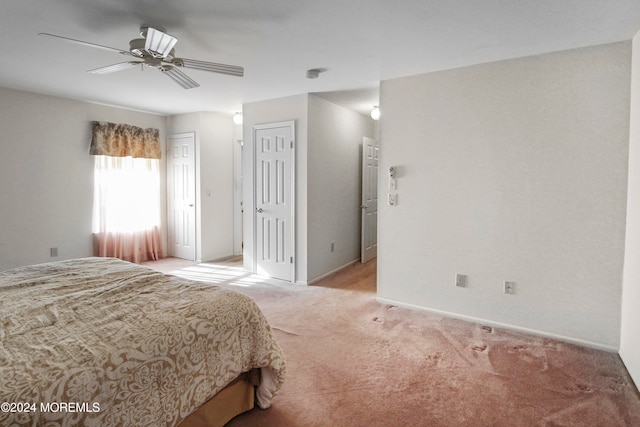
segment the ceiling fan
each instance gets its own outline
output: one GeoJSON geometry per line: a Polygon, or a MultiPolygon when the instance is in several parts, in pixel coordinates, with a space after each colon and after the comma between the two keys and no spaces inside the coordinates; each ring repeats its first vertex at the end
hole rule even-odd
{"type": "Polygon", "coordinates": [[[200,86],[197,82],[184,73],[180,68],[194,69],[242,77],[244,73],[244,67],[176,57],[174,47],[178,39],[160,30],[150,27],[141,27],[140,32],[140,37],[130,41],[128,51],[47,33],[39,33],[39,35],[58,39],[91,47],[113,51],[136,59],[87,71],[96,74],[106,74],[138,66],[144,67],[145,65],[159,70],[185,89],[190,89],[200,86]]]}

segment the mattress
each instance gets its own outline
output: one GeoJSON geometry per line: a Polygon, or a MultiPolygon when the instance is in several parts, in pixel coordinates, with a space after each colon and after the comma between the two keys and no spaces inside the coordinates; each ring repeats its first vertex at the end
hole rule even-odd
{"type": "Polygon", "coordinates": [[[192,281],[156,272],[148,268],[111,258],[85,258],[17,268],[0,273],[0,404],[0,425],[66,426],[71,425],[100,426],[175,426],[244,372],[259,368],[262,380],[256,393],[258,407],[267,408],[283,383],[286,370],[285,358],[265,317],[252,299],[237,292],[210,284],[192,281]]]}

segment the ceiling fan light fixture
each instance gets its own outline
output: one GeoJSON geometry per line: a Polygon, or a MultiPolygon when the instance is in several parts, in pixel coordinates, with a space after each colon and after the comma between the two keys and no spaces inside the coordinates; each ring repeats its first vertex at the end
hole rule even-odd
{"type": "Polygon", "coordinates": [[[168,34],[150,27],[148,27],[146,31],[145,44],[145,50],[154,57],[159,57],[163,58],[170,54],[171,51],[177,42],[178,39],[168,34]]]}
{"type": "Polygon", "coordinates": [[[145,65],[157,69],[169,77],[184,89],[196,88],[200,85],[181,70],[183,68],[189,68],[241,77],[244,73],[244,67],[176,57],[174,47],[178,39],[158,29],[144,26],[140,28],[140,37],[130,41],[128,51],[62,36],[46,33],[38,33],[40,35],[90,47],[106,50],[135,58],[136,60],[111,65],[88,71],[94,74],[107,74],[138,66],[144,69],[145,65]]]}

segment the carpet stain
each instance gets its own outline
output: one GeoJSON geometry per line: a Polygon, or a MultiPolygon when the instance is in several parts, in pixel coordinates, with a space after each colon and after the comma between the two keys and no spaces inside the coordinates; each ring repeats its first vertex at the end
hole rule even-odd
{"type": "Polygon", "coordinates": [[[433,354],[429,354],[425,356],[426,361],[429,366],[433,367],[439,364],[441,364],[440,363],[442,359],[442,355],[440,353],[437,353],[433,354]]]}

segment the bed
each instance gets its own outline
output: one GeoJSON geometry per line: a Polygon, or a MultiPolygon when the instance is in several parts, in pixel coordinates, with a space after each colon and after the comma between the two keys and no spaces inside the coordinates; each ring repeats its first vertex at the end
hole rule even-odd
{"type": "Polygon", "coordinates": [[[286,369],[285,358],[263,314],[250,298],[232,290],[159,273],[148,268],[116,259],[91,257],[16,268],[0,273],[0,404],[0,425],[61,426],[177,426],[186,427],[222,425],[238,413],[253,408],[254,400],[260,408],[268,408],[283,382],[286,369]]]}

